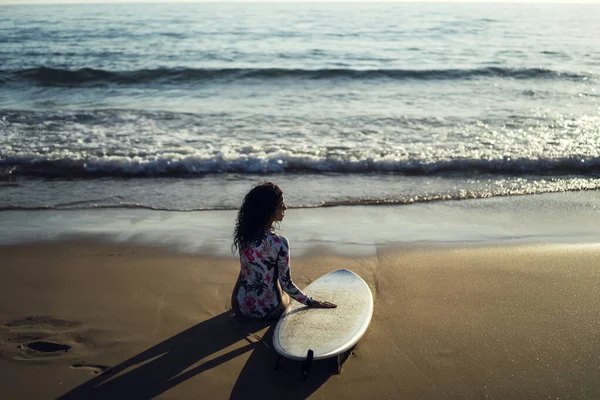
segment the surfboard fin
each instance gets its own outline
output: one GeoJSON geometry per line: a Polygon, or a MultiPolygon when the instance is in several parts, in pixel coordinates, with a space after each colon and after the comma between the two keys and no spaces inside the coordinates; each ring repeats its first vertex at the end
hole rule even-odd
{"type": "Polygon", "coordinates": [[[302,380],[307,380],[308,376],[309,376],[314,354],[313,350],[309,349],[307,353],[307,357],[305,361],[303,362],[301,370],[301,376],[302,380]]]}

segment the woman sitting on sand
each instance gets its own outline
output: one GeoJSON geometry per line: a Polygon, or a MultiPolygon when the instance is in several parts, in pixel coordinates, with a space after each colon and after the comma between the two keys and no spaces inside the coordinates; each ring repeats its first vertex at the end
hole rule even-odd
{"type": "Polygon", "coordinates": [[[307,296],[292,282],[290,270],[289,244],[286,238],[274,233],[273,223],[282,221],[286,209],[282,191],[276,184],[264,182],[254,187],[246,196],[239,211],[234,232],[233,251],[239,251],[241,270],[232,294],[232,307],[236,314],[250,317],[266,319],[278,319],[290,303],[290,297],[306,306],[321,308],[335,308],[336,304],[315,300],[307,296]]]}

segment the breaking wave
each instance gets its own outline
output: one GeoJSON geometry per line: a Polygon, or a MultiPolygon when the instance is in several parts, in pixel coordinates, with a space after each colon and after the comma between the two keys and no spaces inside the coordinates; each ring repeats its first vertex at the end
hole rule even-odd
{"type": "Polygon", "coordinates": [[[483,78],[542,79],[579,80],[591,78],[589,74],[560,71],[542,68],[513,68],[487,67],[471,69],[414,69],[314,69],[256,68],[235,68],[215,69],[193,68],[163,68],[126,71],[111,71],[99,69],[87,68],[72,70],[43,67],[25,69],[0,71],[0,84],[17,83],[21,82],[44,86],[84,86],[161,84],[206,83],[214,81],[231,81],[255,79],[260,80],[287,79],[314,80],[353,79],[363,80],[374,79],[412,80],[465,80],[483,78]]]}
{"type": "Polygon", "coordinates": [[[381,159],[323,158],[313,158],[294,156],[264,158],[243,156],[227,159],[223,157],[204,158],[192,156],[178,158],[154,156],[149,158],[133,157],[112,157],[81,159],[45,159],[39,156],[26,157],[20,156],[0,159],[0,180],[9,180],[14,177],[23,176],[46,178],[92,178],[115,177],[198,177],[209,174],[237,173],[242,174],[315,174],[328,173],[351,174],[390,173],[421,176],[438,175],[463,175],[484,174],[517,176],[526,175],[591,175],[600,174],[600,157],[586,157],[546,158],[460,159],[429,161],[416,159],[398,160],[381,159]]]}

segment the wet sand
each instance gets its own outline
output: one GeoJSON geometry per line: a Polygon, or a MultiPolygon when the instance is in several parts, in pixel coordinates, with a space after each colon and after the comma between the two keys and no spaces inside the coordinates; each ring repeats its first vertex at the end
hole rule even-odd
{"type": "Polygon", "coordinates": [[[285,359],[280,370],[273,370],[275,354],[271,344],[272,327],[259,322],[238,321],[230,312],[229,298],[238,267],[236,258],[176,253],[171,249],[139,245],[73,240],[5,246],[0,248],[2,275],[0,282],[0,380],[4,399],[60,398],[65,399],[122,398],[132,399],[263,398],[401,398],[420,399],[459,398],[559,398],[600,399],[600,322],[597,315],[600,308],[600,246],[591,244],[449,245],[377,246],[373,256],[340,257],[321,245],[318,252],[291,259],[294,281],[302,288],[331,269],[348,268],[362,276],[374,291],[375,313],[370,328],[343,365],[342,373],[337,376],[328,360],[317,362],[307,382],[300,381],[300,364],[285,359]]]}

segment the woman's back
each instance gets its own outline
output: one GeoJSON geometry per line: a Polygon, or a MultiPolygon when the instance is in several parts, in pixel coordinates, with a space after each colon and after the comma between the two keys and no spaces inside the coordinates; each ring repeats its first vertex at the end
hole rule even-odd
{"type": "Polygon", "coordinates": [[[287,239],[272,232],[267,232],[260,243],[240,250],[240,262],[241,268],[237,298],[240,310],[244,315],[262,318],[267,317],[282,301],[280,287],[291,297],[302,303],[307,304],[307,298],[291,280],[290,265],[289,243],[287,239]]]}

